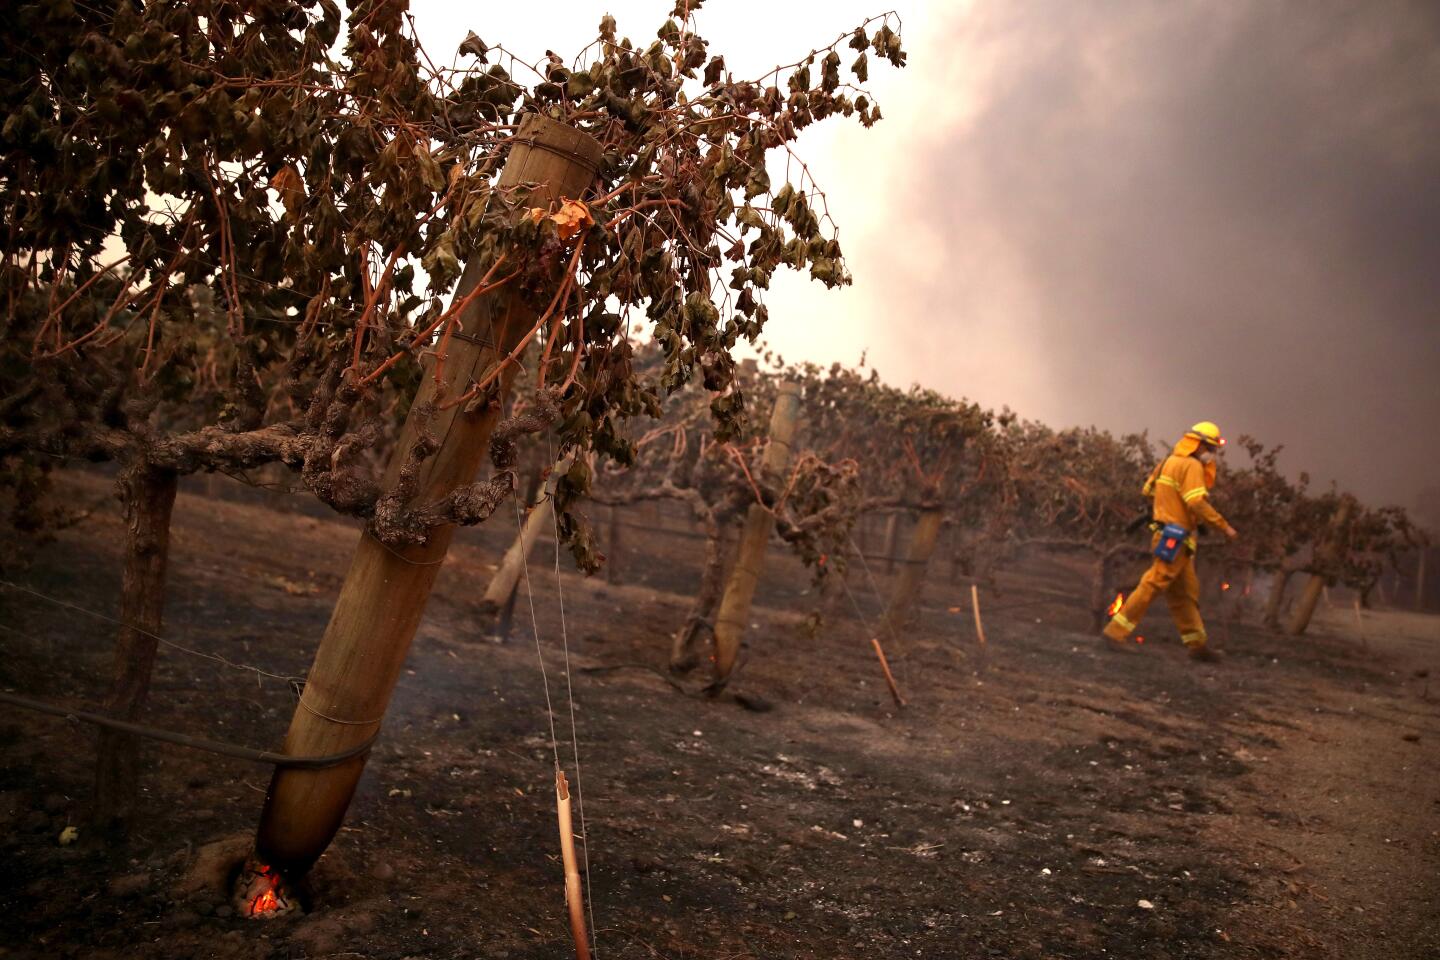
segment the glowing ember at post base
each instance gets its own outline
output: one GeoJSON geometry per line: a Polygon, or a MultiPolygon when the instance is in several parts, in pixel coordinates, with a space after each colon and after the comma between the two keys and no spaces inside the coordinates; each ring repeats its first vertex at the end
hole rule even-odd
{"type": "Polygon", "coordinates": [[[279,872],[251,856],[246,861],[235,880],[233,899],[237,911],[243,916],[253,919],[268,919],[296,912],[299,908],[298,902],[279,872]]]}

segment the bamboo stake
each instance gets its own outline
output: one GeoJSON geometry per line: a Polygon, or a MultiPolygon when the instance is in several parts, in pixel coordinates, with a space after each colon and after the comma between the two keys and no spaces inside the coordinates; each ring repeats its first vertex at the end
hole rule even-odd
{"type": "Polygon", "coordinates": [[[590,951],[586,924],[581,875],[578,868],[573,832],[570,791],[563,770],[556,769],[557,814],[565,881],[565,892],[570,924],[577,960],[590,960],[590,951]]]}
{"type": "Polygon", "coordinates": [[[982,621],[978,597],[978,589],[977,585],[972,583],[971,587],[972,607],[978,643],[983,649],[986,645],[986,638],[982,621]]]}
{"type": "Polygon", "coordinates": [[[899,691],[881,644],[879,638],[872,638],[872,644],[880,664],[889,689],[898,707],[903,707],[908,704],[899,691]]]}

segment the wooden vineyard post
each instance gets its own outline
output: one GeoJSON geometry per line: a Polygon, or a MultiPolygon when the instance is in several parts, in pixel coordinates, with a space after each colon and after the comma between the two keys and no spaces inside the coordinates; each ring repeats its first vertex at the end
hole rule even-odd
{"type": "MultiPolygon", "coordinates": [[[[121,627],[116,637],[113,676],[107,712],[119,719],[135,721],[147,695],[162,624],[171,514],[177,490],[177,474],[140,463],[126,468],[120,479],[128,515],[120,613],[121,627]]],[[[93,821],[101,829],[123,831],[128,825],[138,793],[139,740],[133,735],[102,727],[98,743],[93,821]]]]}
{"type": "Polygon", "coordinates": [[[892,629],[899,629],[908,618],[911,608],[923,585],[928,565],[937,543],[943,520],[943,511],[939,503],[923,505],[910,542],[908,554],[904,562],[904,568],[897,579],[884,617],[892,629]]]}
{"type": "MultiPolygon", "coordinates": [[[[377,733],[453,532],[453,527],[439,527],[419,546],[393,549],[363,532],[317,652],[283,746],[289,755],[324,755],[356,747],[377,733]]],[[[486,454],[491,433],[500,416],[501,404],[444,406],[440,398],[461,396],[472,382],[480,382],[520,343],[539,317],[529,303],[508,289],[475,299],[459,314],[460,332],[449,344],[443,386],[427,373],[422,380],[384,482],[392,490],[404,457],[424,428],[439,442],[439,449],[419,466],[417,501],[430,502],[473,480],[486,454]],[[421,411],[434,409],[427,425],[421,411]]],[[[325,850],[341,824],[366,760],[365,755],[322,770],[277,769],[267,794],[256,839],[256,854],[266,863],[294,875],[306,871],[325,850]]],[[[560,198],[579,198],[592,186],[602,149],[592,137],[563,124],[534,114],[523,117],[499,183],[503,187],[535,183],[530,202],[541,207],[560,198]]],[[[476,288],[490,265],[472,256],[454,293],[457,301],[476,288]]],[[[500,378],[502,397],[515,375],[510,364],[500,378]]]]}
{"type": "MultiPolygon", "coordinates": [[[[762,503],[753,503],[749,506],[734,565],[721,600],[715,623],[715,654],[713,690],[722,689],[728,681],[737,657],[775,519],[762,503]]],[[[799,384],[792,380],[780,383],[769,427],[769,443],[761,464],[761,475],[773,481],[780,476],[788,463],[799,412],[799,384]]]]}
{"type": "Polygon", "coordinates": [[[1332,521],[1329,538],[1316,552],[1316,569],[1311,576],[1287,626],[1287,633],[1293,636],[1303,635],[1324,592],[1326,582],[1326,571],[1335,569],[1341,560],[1345,545],[1345,536],[1355,504],[1347,495],[1341,502],[1332,521]]]}
{"type": "Polygon", "coordinates": [[[551,473],[552,481],[542,486],[529,512],[488,585],[481,603],[481,610],[496,611],[503,609],[513,597],[523,572],[526,561],[540,538],[547,530],[553,533],[555,522],[552,495],[555,481],[569,468],[573,458],[567,456],[557,463],[551,473]]]}
{"type": "MultiPolygon", "coordinates": [[[[509,639],[513,624],[515,604],[517,597],[513,589],[505,601],[496,612],[493,608],[486,608],[483,604],[477,605],[482,615],[493,615],[495,620],[493,627],[493,636],[502,642],[509,639]]],[[[543,490],[545,476],[537,472],[531,479],[523,502],[530,505],[531,509],[535,508],[543,490]]],[[[509,554],[508,550],[495,570],[497,574],[509,554]]]]}
{"type": "Polygon", "coordinates": [[[482,609],[497,610],[504,606],[514,594],[526,561],[542,534],[553,526],[553,512],[550,498],[546,495],[534,503],[525,518],[521,528],[507,550],[501,563],[488,585],[481,604],[482,609]]]}
{"type": "Polygon", "coordinates": [[[897,543],[900,514],[898,510],[893,510],[887,516],[883,536],[883,543],[882,552],[885,559],[886,573],[892,576],[895,572],[895,552],[897,543]]]}

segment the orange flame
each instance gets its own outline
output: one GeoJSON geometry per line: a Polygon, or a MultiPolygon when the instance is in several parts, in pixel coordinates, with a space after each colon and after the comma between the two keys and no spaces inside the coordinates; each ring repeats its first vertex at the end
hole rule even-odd
{"type": "Polygon", "coordinates": [[[1231,586],[1229,582],[1222,582],[1221,587],[1222,591],[1226,591],[1230,590],[1231,586]]]}
{"type": "Polygon", "coordinates": [[[278,899],[273,889],[264,892],[251,903],[250,916],[256,916],[274,910],[278,905],[278,899]]]}
{"type": "Polygon", "coordinates": [[[283,886],[284,881],[278,871],[253,859],[248,860],[241,875],[237,880],[237,899],[243,906],[244,915],[251,918],[264,918],[277,914],[288,913],[293,907],[283,886]]]}
{"type": "Polygon", "coordinates": [[[1123,593],[1118,593],[1107,609],[1107,615],[1113,616],[1120,612],[1124,604],[1125,598],[1123,593]]]}

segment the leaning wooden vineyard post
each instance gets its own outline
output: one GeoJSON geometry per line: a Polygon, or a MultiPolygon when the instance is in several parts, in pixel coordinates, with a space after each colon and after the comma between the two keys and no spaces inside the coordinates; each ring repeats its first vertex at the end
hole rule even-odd
{"type": "Polygon", "coordinates": [[[528,559],[542,535],[555,530],[556,520],[553,501],[555,486],[560,476],[570,469],[574,456],[567,454],[554,465],[550,481],[542,486],[534,503],[492,578],[480,603],[481,610],[487,613],[503,611],[510,604],[521,579],[528,559]]]}
{"type": "MultiPolygon", "coordinates": [[[[361,744],[377,732],[454,530],[450,525],[433,530],[423,545],[395,550],[363,532],[285,740],[285,753],[296,755],[334,753],[361,744]]],[[[449,346],[442,388],[431,375],[423,378],[385,481],[386,490],[395,488],[405,456],[426,429],[440,442],[435,454],[421,463],[416,500],[433,501],[475,478],[499,415],[499,403],[469,406],[436,404],[428,425],[418,415],[442,389],[450,398],[463,394],[471,381],[481,382],[513,351],[537,320],[536,310],[508,290],[471,301],[461,314],[461,333],[449,346]]],[[[257,834],[256,853],[264,862],[293,874],[306,871],[327,847],[340,826],[364,766],[365,756],[322,770],[278,769],[271,783],[257,834]]],[[[531,202],[543,205],[564,197],[579,198],[593,185],[602,146],[589,135],[539,115],[527,115],[519,126],[499,186],[535,184],[531,202]]],[[[455,294],[457,302],[477,287],[490,265],[475,258],[467,264],[455,294]]],[[[501,395],[509,388],[514,366],[500,375],[501,395]]]]}
{"type": "Polygon", "coordinates": [[[919,516],[913,532],[904,566],[895,584],[884,618],[892,630],[902,627],[909,618],[911,609],[922,588],[930,560],[935,550],[944,519],[943,504],[937,499],[938,495],[926,498],[920,508],[919,516]]]}
{"type": "MultiPolygon", "coordinates": [[[[756,502],[749,506],[734,566],[722,599],[715,626],[715,659],[712,689],[721,690],[728,681],[736,660],[761,570],[768,541],[774,526],[774,516],[764,504],[756,502]]],[[[769,427],[769,443],[761,464],[761,477],[773,481],[780,479],[789,459],[799,411],[799,383],[786,381],[780,384],[769,427]]]]}
{"type": "Polygon", "coordinates": [[[1356,504],[1353,498],[1347,496],[1342,499],[1331,524],[1329,536],[1326,542],[1316,548],[1311,577],[1287,627],[1287,633],[1293,636],[1300,636],[1306,631],[1327,582],[1338,568],[1345,555],[1348,530],[1356,504]]]}

